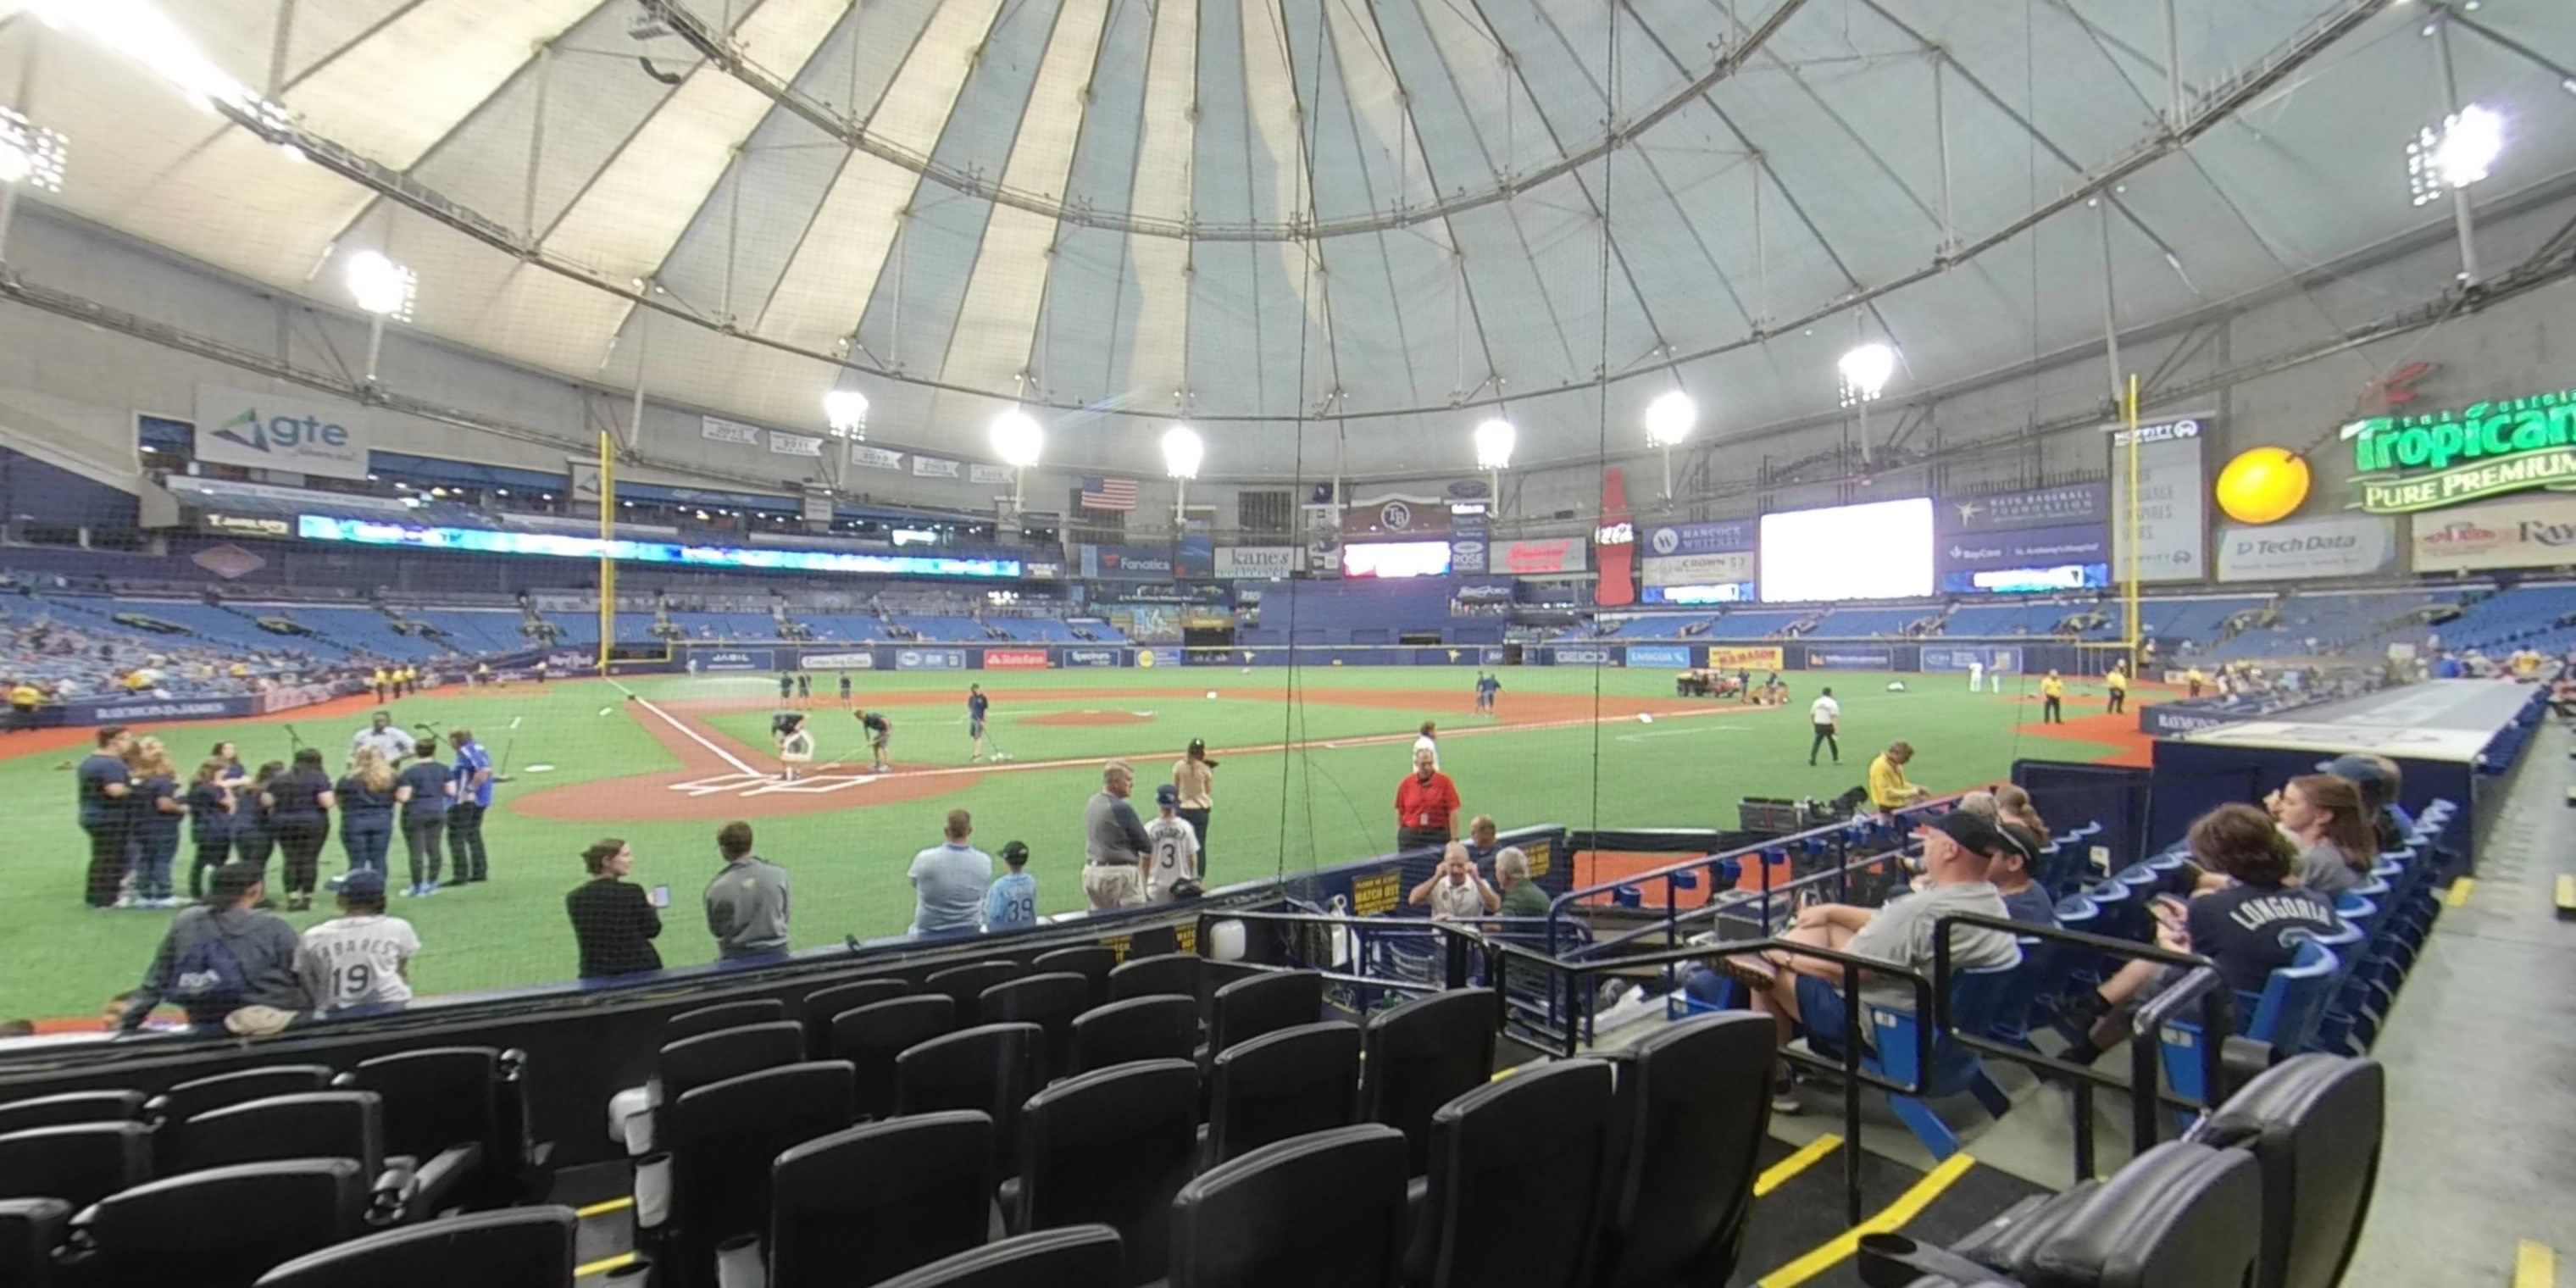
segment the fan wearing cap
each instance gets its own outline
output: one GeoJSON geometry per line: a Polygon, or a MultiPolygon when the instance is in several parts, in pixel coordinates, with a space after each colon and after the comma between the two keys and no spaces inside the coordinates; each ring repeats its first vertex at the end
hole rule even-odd
{"type": "Polygon", "coordinates": [[[1160,816],[1144,826],[1151,843],[1146,878],[1147,902],[1172,902],[1175,887],[1181,881],[1193,881],[1197,878],[1199,849],[1195,832],[1179,812],[1181,797],[1179,787],[1166,782],[1155,789],[1160,816]]]}
{"type": "Polygon", "coordinates": [[[993,881],[986,896],[984,915],[987,931],[1002,931],[1033,927],[1036,923],[1037,880],[1025,870],[1030,858],[1030,848],[1022,841],[1014,840],[1003,845],[1000,856],[1007,869],[1006,873],[993,881]]]}
{"type": "Polygon", "coordinates": [[[2370,819],[2377,846],[2382,853],[2402,849],[2412,831],[2412,822],[2397,803],[2403,783],[2397,766],[2385,757],[2363,754],[2346,754],[2317,764],[2318,771],[2351,781],[2360,792],[2364,812],[2370,819]]]}
{"type": "MultiPolygon", "coordinates": [[[[1933,972],[1935,931],[1941,918],[1962,913],[2005,920],[2008,910],[1988,875],[1991,857],[2011,844],[1995,824],[1970,812],[1952,811],[1925,821],[1916,833],[1922,844],[1926,883],[1921,890],[1876,909],[1823,903],[1800,910],[1793,927],[1781,937],[1790,942],[1840,951],[1927,976],[1933,972]]],[[[1778,1042],[1784,1045],[1800,1030],[1839,1043],[1847,1030],[1847,1007],[1841,991],[1842,965],[1820,958],[1771,949],[1758,957],[1725,958],[1723,965],[1752,989],[1755,1008],[1774,1017],[1778,1042]]],[[[1955,925],[1950,928],[1952,969],[1970,970],[2011,965],[2020,959],[2013,934],[1985,926],[1955,925]]],[[[1913,1005],[1913,987],[1863,971],[1863,998],[1877,1005],[1905,1007],[1913,1005]]],[[[1774,1112],[1795,1113],[1801,1110],[1785,1064],[1775,1074],[1774,1112]]]]}
{"type": "Polygon", "coordinates": [[[318,1011],[327,1013],[407,1003],[414,996],[408,980],[408,964],[422,946],[412,925],[405,919],[386,915],[386,874],[378,868],[358,868],[346,874],[337,893],[341,915],[304,931],[297,968],[318,1011]]]}

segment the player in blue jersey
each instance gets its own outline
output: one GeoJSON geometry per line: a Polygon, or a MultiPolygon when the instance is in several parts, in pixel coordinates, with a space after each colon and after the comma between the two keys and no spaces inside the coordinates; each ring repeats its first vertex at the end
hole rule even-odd
{"type": "Polygon", "coordinates": [[[973,741],[973,752],[970,763],[983,761],[985,757],[986,715],[989,708],[989,698],[981,692],[980,684],[971,684],[966,704],[970,735],[973,741]]]}

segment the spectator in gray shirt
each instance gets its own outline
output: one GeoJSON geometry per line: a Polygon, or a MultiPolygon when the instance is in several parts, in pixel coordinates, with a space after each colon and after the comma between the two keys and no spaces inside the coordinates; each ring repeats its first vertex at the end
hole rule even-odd
{"type": "Polygon", "coordinates": [[[1086,858],[1082,882],[1091,908],[1104,909],[1143,905],[1146,901],[1141,862],[1151,850],[1151,841],[1128,798],[1133,788],[1133,772],[1128,762],[1113,759],[1104,768],[1104,788],[1085,805],[1086,858]]]}
{"type": "Polygon", "coordinates": [[[263,865],[233,862],[217,869],[209,882],[206,903],[182,911],[172,922],[138,990],[132,994],[115,1027],[128,1032],[140,1026],[164,999],[184,1007],[193,1026],[220,1027],[235,1010],[262,1006],[291,1014],[311,1011],[311,1003],[297,968],[301,945],[295,928],[281,916],[257,909],[265,894],[263,865]]]}
{"type": "Polygon", "coordinates": [[[709,931],[717,940],[721,958],[734,959],[785,953],[789,943],[790,883],[787,871],[752,854],[753,832],[748,822],[734,821],[719,830],[717,842],[726,867],[707,885],[704,896],[709,931]]]}
{"type": "Polygon", "coordinates": [[[959,808],[947,814],[944,844],[920,851],[913,860],[907,875],[917,892],[916,913],[908,932],[913,936],[982,929],[985,897],[993,866],[991,857],[967,844],[972,831],[970,812],[959,808]]]}

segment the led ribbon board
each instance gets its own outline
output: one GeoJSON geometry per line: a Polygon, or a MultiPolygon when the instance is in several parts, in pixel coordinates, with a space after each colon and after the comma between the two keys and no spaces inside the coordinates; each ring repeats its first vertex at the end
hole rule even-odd
{"type": "Polygon", "coordinates": [[[307,514],[298,516],[297,535],[309,540],[344,542],[372,546],[586,559],[611,558],[621,561],[706,567],[902,576],[1020,578],[1022,562],[1011,559],[977,559],[804,550],[722,547],[663,542],[441,527],[424,527],[307,514]]]}
{"type": "Polygon", "coordinates": [[[2531,489],[2576,490],[2576,389],[2422,415],[2369,418],[2343,426],[2340,438],[2351,445],[2358,497],[2353,507],[2370,513],[2389,514],[2423,511],[2531,489]]]}

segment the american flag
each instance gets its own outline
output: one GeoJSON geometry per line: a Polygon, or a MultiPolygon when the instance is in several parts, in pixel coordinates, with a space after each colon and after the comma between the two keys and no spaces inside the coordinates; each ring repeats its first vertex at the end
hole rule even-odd
{"type": "Polygon", "coordinates": [[[1133,511],[1137,509],[1139,496],[1137,483],[1133,480],[1095,476],[1085,476],[1080,479],[1079,503],[1083,508],[1102,511],[1133,511]]]}

